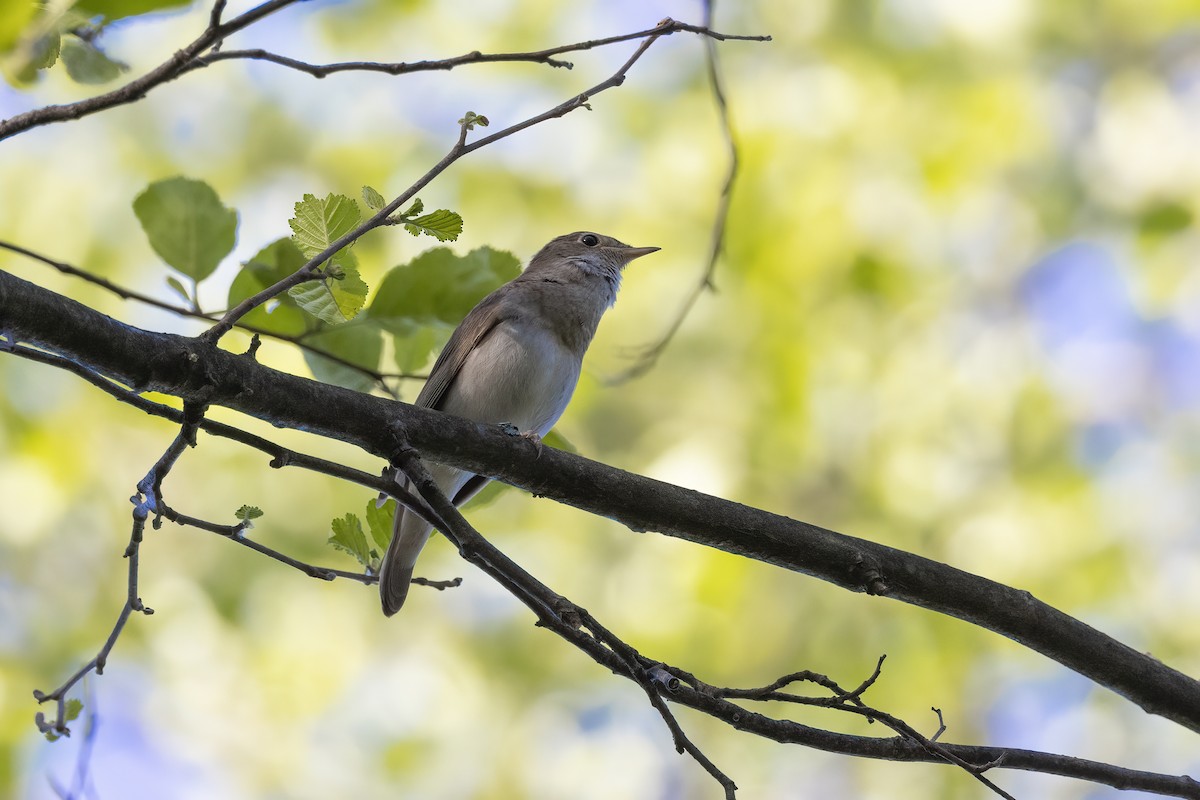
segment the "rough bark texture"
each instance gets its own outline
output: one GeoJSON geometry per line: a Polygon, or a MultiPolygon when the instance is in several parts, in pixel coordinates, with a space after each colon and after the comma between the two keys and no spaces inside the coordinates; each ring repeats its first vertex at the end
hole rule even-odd
{"type": "Polygon", "coordinates": [[[0,271],[0,334],[56,352],[141,391],[154,391],[231,408],[274,424],[344,441],[388,460],[405,441],[430,460],[451,464],[620,522],[636,531],[654,531],[814,576],[853,591],[886,596],[968,621],[1014,640],[1119,693],[1146,710],[1200,732],[1200,683],[1125,645],[1021,591],[906,552],[616,469],[566,452],[536,447],[526,440],[455,417],[282,373],[196,339],[147,331],[124,324],[72,300],[0,271]]]}

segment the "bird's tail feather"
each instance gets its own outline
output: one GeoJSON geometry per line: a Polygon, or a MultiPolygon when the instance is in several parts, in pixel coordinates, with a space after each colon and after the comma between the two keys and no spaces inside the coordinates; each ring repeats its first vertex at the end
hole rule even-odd
{"type": "Polygon", "coordinates": [[[391,541],[382,563],[380,574],[380,594],[383,611],[386,616],[391,616],[400,610],[406,599],[416,561],[432,530],[431,526],[419,517],[403,508],[398,508],[391,541]]]}

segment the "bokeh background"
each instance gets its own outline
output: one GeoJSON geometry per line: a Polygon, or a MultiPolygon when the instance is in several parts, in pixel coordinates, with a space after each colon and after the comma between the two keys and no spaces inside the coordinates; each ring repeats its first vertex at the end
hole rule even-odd
{"type": "MultiPolygon", "coordinates": [[[[526,259],[551,236],[586,227],[664,251],[635,264],[587,359],[585,378],[558,429],[587,457],[921,554],[1023,589],[1190,674],[1200,675],[1200,236],[1200,9],[1193,0],[976,0],[756,0],[717,7],[718,29],[773,35],[772,44],[726,43],[718,50],[743,161],[715,292],[704,295],[657,366],[640,380],[610,386],[639,347],[657,338],[702,272],[726,158],[698,38],[679,34],[656,44],[620,87],[580,111],[470,155],[421,193],[428,207],[452,207],[467,220],[457,251],[490,244],[526,259]]],[[[142,596],[157,614],[132,620],[87,701],[98,722],[90,765],[99,798],[681,798],[719,796],[715,782],[680,755],[643,695],[533,625],[527,610],[436,540],[422,558],[426,575],[466,578],[458,591],[415,590],[399,618],[383,620],[374,591],[346,581],[325,585],[203,532],[164,526],[143,547],[142,596]]],[[[942,708],[949,741],[1042,749],[1175,774],[1200,774],[1195,737],[1009,641],[955,620],[613,523],[510,490],[470,517],[515,559],[648,654],[685,666],[713,684],[756,685],[807,668],[853,686],[887,653],[885,672],[867,699],[930,733],[942,708]]],[[[321,80],[267,64],[225,63],[185,76],[136,104],[0,142],[0,237],[170,300],[171,296],[130,204],[148,182],[180,174],[208,181],[241,216],[236,253],[201,289],[205,307],[220,308],[239,263],[282,234],[302,193],[400,192],[448,148],[468,108],[503,126],[552,105],[608,76],[636,47],[632,43],[572,56],[573,71],[507,63],[396,78],[348,73],[321,80]]],[[[51,689],[97,650],[123,601],[130,493],[174,432],[54,369],[0,356],[0,797],[52,798],[51,779],[69,786],[83,736],[47,744],[33,726],[33,688],[51,689]]],[[[311,61],[415,59],[543,47],[650,27],[664,16],[699,22],[698,2],[350,1],[308,3],[275,15],[226,46],[260,46],[311,61]]],[[[345,568],[353,562],[325,545],[330,519],[365,506],[366,493],[315,475],[267,469],[265,457],[205,436],[166,483],[167,500],[183,512],[227,521],[244,502],[264,508],[254,536],[299,558],[345,568]]],[[[868,762],[756,740],[681,710],[684,728],[750,797],[955,798],[989,795],[951,767],[868,762]]],[[[204,28],[208,4],[114,24],[101,41],[139,75],[204,28]]],[[[143,327],[194,333],[196,325],[114,297],[5,252],[0,266],[143,327]]],[[[55,69],[33,84],[0,88],[0,116],[94,94],[55,69]]],[[[371,234],[356,247],[368,284],[428,246],[397,229],[371,234]]],[[[997,772],[992,777],[1020,798],[1107,798],[1130,795],[1057,778],[997,772]]],[[[341,446],[271,430],[278,441],[375,470],[379,465],[341,446]]],[[[884,731],[825,713],[779,709],[805,722],[877,736],[884,731]]],[[[268,341],[261,359],[307,375],[297,351],[268,341]]]]}

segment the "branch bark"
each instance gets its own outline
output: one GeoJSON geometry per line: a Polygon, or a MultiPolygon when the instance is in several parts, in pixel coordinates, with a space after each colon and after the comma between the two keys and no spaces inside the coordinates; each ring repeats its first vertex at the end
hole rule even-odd
{"type": "Polygon", "coordinates": [[[1117,692],[1147,711],[1200,732],[1200,683],[1021,591],[920,556],[616,469],[575,455],[534,444],[493,427],[282,373],[204,341],[131,327],[72,300],[0,271],[0,331],[11,340],[28,341],[86,365],[139,391],[153,391],[233,409],[275,424],[345,441],[384,459],[391,457],[398,433],[425,457],[497,479],[542,496],[619,521],[636,532],[654,531],[813,576],[853,591],[889,597],[967,621],[1010,638],[1117,692]]]}

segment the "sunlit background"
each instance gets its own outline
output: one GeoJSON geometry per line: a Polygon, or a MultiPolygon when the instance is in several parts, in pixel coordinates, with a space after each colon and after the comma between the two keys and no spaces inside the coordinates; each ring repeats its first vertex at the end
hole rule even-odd
{"type": "MultiPolygon", "coordinates": [[[[758,0],[717,6],[716,28],[774,36],[771,44],[728,42],[717,48],[742,159],[716,291],[704,294],[655,368],[635,382],[610,384],[665,327],[703,272],[726,158],[699,39],[682,33],[656,43],[622,85],[581,110],[469,155],[420,194],[428,206],[457,209],[467,221],[458,252],[489,244],[526,258],[555,234],[589,228],[664,251],[635,263],[585,362],[585,377],[558,429],[587,457],[924,555],[1020,588],[1187,673],[1200,676],[1200,197],[1200,9],[1194,1],[758,0]]],[[[525,608],[435,539],[418,572],[466,581],[447,593],[415,588],[402,615],[385,621],[373,588],[315,581],[206,533],[166,525],[144,544],[141,595],[157,614],[131,620],[102,677],[87,681],[87,711],[97,714],[90,777],[99,798],[682,798],[719,796],[718,785],[673,745],[644,695],[539,628],[525,608]]],[[[751,686],[806,668],[854,686],[889,655],[869,702],[932,734],[941,708],[948,741],[1046,750],[1173,774],[1200,774],[1195,737],[1011,642],[955,620],[611,522],[511,490],[469,517],[512,557],[648,655],[684,666],[712,684],[751,686]]],[[[302,193],[400,193],[451,145],[465,110],[487,114],[497,128],[539,112],[609,76],[636,47],[629,43],[570,56],[574,70],[500,63],[398,78],[350,73],[318,79],[265,63],[223,62],[155,90],[142,102],[0,142],[0,238],[172,300],[130,204],[148,182],[179,174],[208,181],[241,216],[236,252],[201,289],[204,306],[220,309],[239,263],[282,234],[302,193]]],[[[74,779],[86,718],[70,740],[49,744],[35,730],[33,689],[52,690],[103,643],[123,599],[131,492],[175,432],[62,372],[0,355],[0,797],[47,798],[74,779]]],[[[665,16],[699,22],[699,2],[312,2],[276,14],[226,46],[267,48],[305,60],[405,60],[531,49],[649,28],[665,16]]],[[[330,519],[364,507],[367,492],[299,471],[271,471],[264,456],[204,435],[164,485],[167,501],[182,512],[227,522],[242,503],[265,510],[252,534],[300,559],[350,569],[354,563],[325,545],[330,519]]],[[[952,767],[865,761],[761,741],[681,709],[683,727],[748,797],[950,798],[990,796],[952,767]]],[[[208,7],[128,20],[103,35],[109,53],[142,74],[204,29],[208,7]]],[[[0,267],[147,328],[194,332],[200,328],[2,252],[0,267]]],[[[95,94],[54,69],[33,85],[0,89],[0,116],[95,94]]],[[[1105,798],[1134,796],[1062,779],[1000,771],[991,777],[1019,798],[1105,798]]],[[[390,228],[356,246],[368,284],[428,245],[390,228]]],[[[380,464],[342,447],[218,412],[213,413],[298,448],[377,470],[380,464]]],[[[771,709],[812,724],[874,736],[887,732],[828,712],[771,709]]],[[[267,341],[259,359],[308,375],[296,350],[267,341]]]]}

